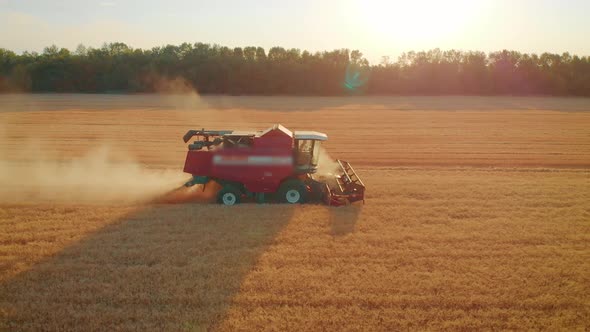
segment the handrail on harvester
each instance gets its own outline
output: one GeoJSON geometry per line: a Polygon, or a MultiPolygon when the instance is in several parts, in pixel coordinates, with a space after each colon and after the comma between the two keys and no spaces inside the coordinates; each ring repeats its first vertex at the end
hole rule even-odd
{"type": "Polygon", "coordinates": [[[183,136],[183,140],[186,144],[192,137],[197,136],[203,136],[207,137],[212,136],[220,136],[227,135],[233,133],[233,131],[229,130],[225,130],[213,131],[207,130],[207,131],[203,129],[201,130],[190,130],[183,136]]]}

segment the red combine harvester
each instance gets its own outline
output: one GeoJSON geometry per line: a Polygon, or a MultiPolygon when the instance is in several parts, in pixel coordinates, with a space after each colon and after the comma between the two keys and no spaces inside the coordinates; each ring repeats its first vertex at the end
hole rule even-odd
{"type": "Polygon", "coordinates": [[[345,205],[358,201],[364,201],[365,186],[348,162],[338,160],[339,174],[328,176],[316,176],[319,158],[321,142],[327,140],[327,134],[311,131],[297,131],[293,132],[278,124],[264,131],[222,131],[190,130],[183,137],[185,144],[195,136],[199,139],[189,145],[183,172],[192,174],[193,178],[184,185],[188,187],[198,184],[206,185],[209,181],[216,181],[222,187],[217,194],[217,202],[226,205],[239,204],[243,199],[252,198],[261,203],[272,201],[290,203],[322,202],[335,206],[345,205]]]}

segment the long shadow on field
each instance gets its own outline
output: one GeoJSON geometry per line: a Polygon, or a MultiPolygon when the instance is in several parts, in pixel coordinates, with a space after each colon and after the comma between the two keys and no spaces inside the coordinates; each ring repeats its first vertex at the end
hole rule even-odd
{"type": "Polygon", "coordinates": [[[212,205],[187,204],[168,206],[153,206],[110,225],[0,286],[4,303],[0,303],[0,329],[15,330],[172,330],[204,330],[212,327],[222,319],[233,297],[239,291],[241,280],[254,266],[258,257],[273,241],[276,235],[291,218],[294,207],[271,205],[245,205],[228,208],[212,205]]]}
{"type": "Polygon", "coordinates": [[[357,220],[358,219],[362,209],[362,205],[355,204],[355,205],[348,206],[335,208],[330,209],[330,217],[331,231],[332,235],[337,236],[342,236],[354,232],[357,220]]]}

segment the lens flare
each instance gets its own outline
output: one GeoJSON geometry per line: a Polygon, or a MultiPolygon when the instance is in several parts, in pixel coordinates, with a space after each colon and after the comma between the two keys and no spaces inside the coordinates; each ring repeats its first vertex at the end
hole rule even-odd
{"type": "Polygon", "coordinates": [[[357,65],[348,65],[346,69],[345,80],[343,84],[346,90],[353,92],[359,91],[361,89],[365,86],[368,80],[368,72],[361,67],[357,65]]]}

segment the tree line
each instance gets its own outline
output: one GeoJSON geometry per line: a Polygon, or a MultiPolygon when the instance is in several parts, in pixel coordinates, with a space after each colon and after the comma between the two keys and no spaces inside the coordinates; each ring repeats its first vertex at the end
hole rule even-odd
{"type": "Polygon", "coordinates": [[[109,43],[100,48],[88,48],[80,44],[74,52],[54,46],[46,47],[42,53],[26,52],[19,54],[0,48],[0,92],[64,92],[109,93],[159,92],[166,89],[162,82],[181,79],[187,87],[204,94],[293,95],[334,95],[357,94],[392,95],[400,94],[529,95],[557,95],[590,96],[590,56],[544,53],[540,55],[505,50],[491,53],[436,49],[418,52],[406,52],[394,60],[384,56],[379,64],[370,65],[360,51],[344,49],[312,53],[304,50],[273,47],[267,51],[260,47],[229,47],[200,43],[162,46],[149,49],[133,48],[123,43],[109,43]]]}

